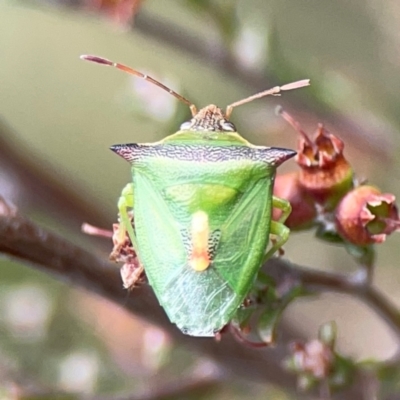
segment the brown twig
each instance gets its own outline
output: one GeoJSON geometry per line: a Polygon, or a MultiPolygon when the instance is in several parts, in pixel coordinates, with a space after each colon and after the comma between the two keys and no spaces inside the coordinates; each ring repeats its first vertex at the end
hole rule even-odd
{"type": "Polygon", "coordinates": [[[223,379],[223,377],[217,366],[202,362],[184,376],[167,382],[159,382],[153,387],[149,387],[145,390],[128,394],[112,395],[90,395],[74,394],[59,390],[55,387],[46,386],[30,380],[25,376],[21,376],[16,372],[11,369],[9,365],[0,364],[0,390],[7,391],[3,395],[8,395],[8,399],[22,400],[47,399],[64,399],[87,400],[163,400],[196,396],[216,390],[223,379]]]}
{"type": "Polygon", "coordinates": [[[188,398],[202,394],[208,394],[217,389],[222,377],[215,367],[207,363],[194,368],[192,372],[184,376],[168,382],[158,384],[154,387],[150,387],[145,390],[138,393],[115,396],[86,396],[78,400],[162,400],[188,398]]]}
{"type": "Polygon", "coordinates": [[[370,284],[363,284],[353,279],[351,275],[346,275],[335,273],[322,272],[294,264],[286,260],[278,259],[273,259],[268,262],[265,271],[275,279],[278,284],[286,280],[291,282],[292,285],[296,283],[301,284],[304,288],[317,293],[321,293],[329,291],[348,294],[359,299],[363,302],[371,307],[376,313],[380,317],[388,324],[400,341],[400,313],[396,306],[380,291],[370,284]]]}
{"type": "MultiPolygon", "coordinates": [[[[238,344],[232,337],[225,335],[220,343],[212,339],[206,339],[194,338],[181,334],[176,327],[169,322],[149,287],[145,285],[135,289],[127,299],[119,275],[118,268],[95,255],[67,241],[58,235],[43,228],[17,213],[1,199],[0,206],[0,253],[17,259],[25,264],[31,265],[55,276],[74,285],[99,294],[126,308],[133,313],[161,326],[181,343],[189,345],[201,352],[208,354],[220,362],[228,369],[248,378],[271,381],[284,386],[294,388],[294,379],[283,368],[280,363],[286,352],[284,341],[288,342],[288,337],[282,333],[282,345],[267,353],[252,351],[238,344]]],[[[293,327],[289,329],[292,335],[301,336],[293,327]]]]}
{"type": "Polygon", "coordinates": [[[400,342],[400,313],[396,306],[380,291],[372,285],[362,285],[351,279],[351,277],[333,273],[326,273],[308,269],[298,266],[293,266],[296,273],[303,284],[307,287],[311,289],[321,290],[328,289],[332,291],[349,294],[361,300],[368,305],[389,325],[400,342]]]}
{"type": "Polygon", "coordinates": [[[51,166],[32,153],[16,138],[20,137],[8,123],[0,116],[0,167],[1,177],[12,182],[13,189],[18,193],[15,197],[20,209],[37,208],[46,210],[46,214],[57,219],[70,228],[79,230],[83,221],[89,221],[96,225],[111,226],[112,220],[106,220],[104,210],[94,207],[92,202],[82,196],[77,186],[73,187],[69,185],[60,185],[60,181],[67,181],[60,170],[54,173],[54,166],[51,166]],[[12,143],[6,139],[13,138],[12,143]]]}
{"type": "MultiPolygon", "coordinates": [[[[191,346],[200,353],[210,355],[231,371],[246,378],[271,382],[289,388],[295,389],[295,378],[281,367],[281,361],[286,353],[286,343],[293,338],[301,336],[294,327],[281,324],[280,330],[282,345],[267,353],[253,351],[237,344],[234,339],[224,336],[220,344],[210,339],[197,339],[183,335],[169,322],[150,289],[145,285],[134,290],[128,297],[123,289],[118,270],[114,265],[95,255],[74,245],[56,234],[44,229],[21,215],[2,202],[0,206],[0,252],[21,262],[39,269],[71,284],[102,295],[132,312],[163,327],[181,343],[191,346]]],[[[18,193],[16,198],[23,209],[31,207],[48,211],[53,209],[57,220],[75,227],[77,233],[83,221],[90,221],[102,226],[112,226],[104,217],[104,210],[100,210],[96,204],[89,203],[75,192],[60,185],[60,179],[56,185],[52,174],[48,173],[46,165],[33,158],[22,156],[24,149],[19,143],[12,145],[3,138],[17,137],[16,133],[5,123],[0,120],[0,166],[3,176],[9,175],[18,193]]]]}
{"type": "MultiPolygon", "coordinates": [[[[192,338],[183,335],[169,323],[149,288],[145,286],[134,290],[127,302],[117,269],[98,257],[70,243],[55,234],[44,229],[18,214],[15,209],[1,199],[0,204],[0,252],[18,259],[25,263],[33,265],[45,271],[86,289],[97,293],[123,306],[132,312],[161,325],[182,343],[188,344],[212,356],[229,369],[244,377],[271,381],[294,389],[294,381],[280,365],[285,351],[282,345],[268,352],[252,350],[241,346],[230,337],[224,336],[220,344],[211,339],[192,338]]],[[[354,295],[369,303],[390,325],[400,338],[400,320],[395,308],[380,292],[370,287],[362,288],[339,275],[316,272],[289,263],[280,259],[274,259],[267,264],[268,273],[276,279],[278,285],[288,281],[301,283],[309,289],[322,290],[333,290],[354,295]]]]}
{"type": "MultiPolygon", "coordinates": [[[[68,242],[64,239],[36,225],[1,203],[0,222],[0,252],[45,271],[86,289],[100,294],[123,306],[132,312],[161,325],[180,341],[212,356],[219,361],[228,369],[247,378],[273,382],[294,389],[294,379],[280,365],[285,350],[283,346],[278,346],[276,350],[254,351],[239,345],[229,337],[224,337],[220,343],[205,339],[192,338],[182,335],[169,323],[150,290],[145,286],[134,291],[128,301],[122,289],[117,269],[102,259],[68,242]]],[[[206,43],[164,21],[158,20],[148,14],[140,14],[135,21],[135,29],[156,40],[169,46],[173,46],[192,56],[196,57],[257,90],[264,87],[269,87],[274,78],[243,70],[229,51],[218,43],[206,43]]],[[[395,306],[389,302],[382,293],[370,286],[360,286],[345,277],[335,274],[326,274],[310,270],[278,260],[273,260],[268,265],[268,273],[279,275],[285,269],[290,279],[296,279],[307,287],[319,291],[331,290],[356,296],[371,306],[389,324],[400,339],[400,316],[395,306]]],[[[48,176],[38,169],[28,178],[21,177],[33,169],[24,167],[28,160],[21,160],[20,166],[12,170],[21,172],[20,179],[30,183],[31,187],[23,189],[32,195],[50,183],[46,190],[50,187],[57,208],[67,210],[75,218],[101,224],[100,220],[104,222],[99,213],[89,207],[82,207],[83,201],[69,190],[64,190],[48,176]]],[[[357,136],[365,136],[352,122],[333,113],[327,113],[325,119],[349,132],[357,132],[357,136]]],[[[1,158],[9,153],[0,148],[0,156],[2,163],[17,164],[14,160],[1,158]]],[[[341,398],[360,399],[360,390],[353,394],[342,394],[341,398]]],[[[369,141],[371,147],[382,150],[381,146],[369,141]]],[[[313,107],[309,104],[302,109],[310,113],[313,107]]],[[[299,335],[291,328],[293,337],[299,335]]],[[[380,137],[375,134],[369,137],[380,137]]]]}
{"type": "MultiPolygon", "coordinates": [[[[225,368],[246,379],[269,381],[287,388],[295,389],[295,379],[282,367],[281,362],[286,353],[286,342],[300,336],[293,327],[282,325],[280,331],[279,345],[275,349],[266,351],[254,350],[241,346],[230,337],[224,336],[220,344],[212,340],[193,338],[182,335],[166,318],[161,308],[157,303],[151,290],[145,286],[135,290],[126,302],[126,294],[122,289],[118,271],[113,265],[94,255],[69,243],[64,239],[40,227],[18,214],[3,202],[0,206],[0,252],[9,256],[15,257],[23,263],[32,265],[71,283],[108,298],[132,312],[162,326],[181,343],[188,345],[200,352],[211,356],[222,364],[225,368]]],[[[13,176],[13,183],[20,191],[20,197],[36,202],[36,206],[47,210],[52,206],[57,213],[57,217],[62,218],[66,221],[70,219],[80,223],[86,219],[89,211],[100,225],[107,226],[102,213],[91,204],[83,208],[84,200],[71,191],[57,185],[41,164],[35,164],[32,160],[20,156],[21,148],[12,146],[3,140],[0,147],[0,157],[3,173],[11,172],[13,176]]],[[[333,290],[358,296],[372,306],[379,315],[383,317],[399,336],[400,329],[398,311],[377,289],[363,287],[342,276],[311,271],[276,259],[268,262],[268,273],[275,276],[278,285],[291,281],[301,282],[309,288],[319,291],[333,290]]],[[[353,390],[342,394],[341,399],[355,399],[362,398],[357,386],[353,384],[353,390]]],[[[0,124],[0,138],[15,136],[5,124],[0,124]]]]}
{"type": "MultiPolygon", "coordinates": [[[[295,389],[295,379],[282,368],[281,362],[286,353],[286,344],[290,339],[302,337],[293,326],[281,325],[280,330],[280,346],[266,351],[254,350],[241,346],[229,336],[224,335],[221,344],[209,339],[193,338],[183,335],[168,321],[150,289],[145,285],[134,290],[128,299],[122,286],[117,268],[103,259],[70,243],[63,238],[38,226],[31,221],[18,214],[16,210],[3,201],[0,205],[0,252],[67,281],[108,298],[132,312],[162,326],[181,343],[191,346],[201,352],[212,356],[228,369],[246,378],[273,382],[288,388],[295,389]]],[[[15,185],[20,187],[24,198],[37,200],[39,207],[48,209],[47,200],[59,210],[56,216],[81,222],[86,219],[85,214],[87,209],[83,208],[84,200],[62,187],[58,188],[51,180],[51,176],[43,171],[43,166],[35,165],[18,154],[19,147],[15,148],[4,141],[0,144],[0,157],[3,173],[7,170],[12,171],[15,185]],[[32,166],[34,173],[28,173],[32,166]]],[[[272,259],[267,265],[267,272],[274,277],[278,285],[284,286],[288,283],[301,283],[310,289],[322,292],[329,290],[355,295],[370,305],[391,327],[400,338],[400,320],[396,307],[387,300],[384,295],[374,288],[360,285],[355,281],[337,274],[329,274],[311,270],[285,262],[281,259],[272,259]]],[[[100,225],[107,226],[107,222],[103,220],[99,211],[91,204],[90,212],[100,221],[100,225]]],[[[6,125],[0,123],[0,137],[9,137],[13,134],[6,125]]]]}

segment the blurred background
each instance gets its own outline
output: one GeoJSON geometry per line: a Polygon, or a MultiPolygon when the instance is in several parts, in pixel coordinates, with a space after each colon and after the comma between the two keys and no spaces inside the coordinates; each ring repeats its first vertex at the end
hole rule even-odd
{"type": "MultiPolygon", "coordinates": [[[[222,107],[266,88],[310,77],[313,86],[273,98],[259,100],[234,110],[232,119],[242,136],[256,144],[296,148],[297,134],[274,111],[278,104],[297,118],[307,132],[313,133],[319,121],[345,142],[345,154],[361,179],[367,179],[385,191],[399,195],[400,61],[400,3],[396,0],[337,0],[333,2],[284,0],[219,1],[215,0],[68,0],[28,1],[0,0],[0,195],[17,206],[23,215],[107,259],[111,243],[83,235],[79,226],[85,221],[108,229],[116,218],[116,203],[121,190],[131,177],[127,163],[108,150],[110,144],[156,141],[176,131],[190,115],[188,108],[156,87],[115,70],[80,61],[80,54],[94,54],[129,65],[150,75],[179,92],[200,107],[213,103],[222,107]]],[[[297,398],[283,385],[249,381],[228,375],[216,380],[221,372],[211,360],[172,339],[166,331],[132,315],[103,298],[75,288],[31,267],[0,257],[0,393],[19,393],[15,382],[27,382],[39,391],[53,390],[87,395],[125,393],[146,393],[149,387],[160,387],[185,373],[201,384],[172,398],[196,398],[219,399],[262,398],[285,399],[297,398]]],[[[305,338],[314,338],[321,323],[335,319],[339,329],[338,350],[356,360],[366,359],[387,360],[397,353],[397,340],[389,328],[368,306],[349,296],[329,293],[296,301],[285,313],[284,320],[305,338]]],[[[285,247],[286,257],[299,264],[324,271],[351,272],[356,267],[343,249],[321,243],[308,232],[293,234],[285,247]]],[[[400,306],[399,236],[393,236],[379,248],[375,284],[395,303],[400,306]]],[[[297,168],[291,161],[281,171],[297,168]]]]}

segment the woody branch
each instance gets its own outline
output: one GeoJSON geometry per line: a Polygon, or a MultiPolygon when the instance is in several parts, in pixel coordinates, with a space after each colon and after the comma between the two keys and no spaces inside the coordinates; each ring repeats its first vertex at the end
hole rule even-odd
{"type": "MultiPolygon", "coordinates": [[[[268,381],[289,388],[295,389],[295,379],[282,366],[281,362],[286,353],[286,345],[290,340],[301,337],[294,326],[282,324],[280,328],[280,344],[275,348],[267,351],[253,350],[240,345],[230,337],[224,337],[221,343],[210,340],[199,340],[181,334],[166,318],[150,289],[144,286],[135,290],[127,300],[117,268],[102,258],[72,244],[65,239],[39,226],[23,216],[15,208],[2,199],[0,203],[0,253],[52,275],[75,286],[103,296],[125,308],[129,311],[159,325],[180,342],[214,358],[227,369],[241,376],[262,381],[268,381]]],[[[94,204],[85,204],[86,200],[78,196],[70,190],[57,186],[49,173],[30,160],[21,158],[17,150],[1,138],[15,136],[11,129],[0,121],[0,167],[3,172],[13,171],[14,184],[19,186],[21,199],[26,198],[35,203],[36,207],[48,210],[50,206],[47,201],[51,198],[51,207],[57,208],[60,220],[81,222],[90,218],[102,227],[109,225],[94,204]]],[[[400,319],[397,309],[377,290],[371,287],[360,287],[343,276],[336,274],[326,274],[291,264],[280,259],[273,259],[268,264],[268,272],[276,279],[278,287],[289,281],[302,284],[306,287],[319,292],[332,291],[346,293],[357,297],[371,306],[391,327],[396,335],[400,337],[400,319]]],[[[346,391],[341,398],[354,398],[355,392],[346,391]]],[[[361,389],[355,385],[356,392],[361,389]]]]}

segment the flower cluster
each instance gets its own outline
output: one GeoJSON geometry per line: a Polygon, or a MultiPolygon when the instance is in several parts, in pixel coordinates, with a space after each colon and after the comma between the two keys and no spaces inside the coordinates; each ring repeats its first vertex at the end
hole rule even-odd
{"type": "Polygon", "coordinates": [[[352,361],[341,356],[335,351],[336,331],[336,324],[333,322],[328,322],[320,327],[318,338],[307,342],[295,342],[291,344],[290,349],[291,355],[285,360],[284,365],[287,369],[297,375],[297,383],[300,390],[308,390],[319,385],[321,389],[325,386],[331,389],[338,389],[348,384],[354,377],[355,369],[352,361]]]}
{"type": "Polygon", "coordinates": [[[142,0],[85,0],[84,3],[88,9],[102,14],[113,23],[119,26],[124,27],[128,27],[136,13],[137,13],[141,5],[142,0]]]}
{"type": "MultiPolygon", "coordinates": [[[[144,268],[139,261],[127,231],[119,217],[119,222],[113,224],[113,231],[107,230],[90,225],[85,222],[82,226],[82,231],[87,234],[100,237],[111,238],[113,243],[113,248],[109,257],[110,260],[118,263],[123,263],[120,272],[124,288],[130,290],[134,288],[138,284],[145,280],[144,268]]],[[[130,223],[134,226],[133,214],[132,212],[128,212],[130,223]]]]}
{"type": "MultiPolygon", "coordinates": [[[[140,283],[144,277],[144,269],[140,262],[134,249],[126,229],[121,222],[113,224],[113,233],[112,237],[113,243],[113,248],[109,257],[111,261],[114,261],[118,263],[123,263],[120,272],[123,283],[123,287],[130,290],[138,283],[140,283]]],[[[134,224],[133,217],[133,213],[129,212],[130,221],[132,225],[134,224]]]]}
{"type": "MultiPolygon", "coordinates": [[[[356,246],[366,246],[371,244],[383,242],[390,233],[400,230],[400,221],[394,195],[382,192],[377,188],[368,184],[359,184],[355,177],[353,169],[343,154],[344,144],[342,140],[327,131],[322,124],[318,125],[317,131],[312,139],[305,133],[291,115],[281,110],[282,117],[290,123],[299,133],[298,153],[295,159],[300,169],[296,172],[276,177],[274,195],[286,199],[291,203],[293,211],[285,223],[290,229],[297,230],[305,229],[314,226],[318,226],[322,232],[327,232],[341,240],[356,246]]],[[[274,218],[278,218],[278,212],[274,209],[274,218]]]]}

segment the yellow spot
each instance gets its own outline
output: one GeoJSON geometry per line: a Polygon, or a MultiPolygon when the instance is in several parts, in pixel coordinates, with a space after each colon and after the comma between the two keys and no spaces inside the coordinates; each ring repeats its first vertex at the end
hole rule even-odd
{"type": "Polygon", "coordinates": [[[192,268],[196,271],[200,272],[206,270],[210,264],[210,260],[208,252],[209,226],[208,215],[203,211],[198,211],[193,214],[191,224],[191,252],[189,262],[192,268]]]}

